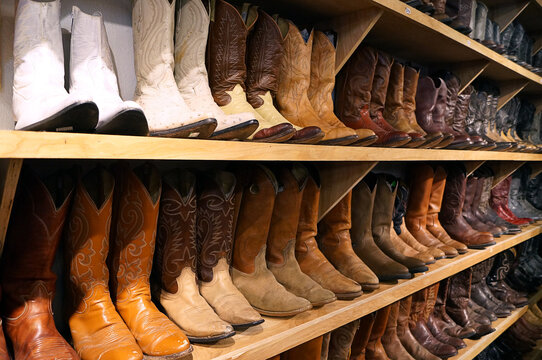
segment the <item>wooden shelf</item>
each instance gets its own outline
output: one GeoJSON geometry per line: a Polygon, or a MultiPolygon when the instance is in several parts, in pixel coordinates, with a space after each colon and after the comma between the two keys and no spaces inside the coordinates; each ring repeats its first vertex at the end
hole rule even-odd
{"type": "Polygon", "coordinates": [[[177,139],[87,134],[35,132],[0,130],[0,158],[29,159],[145,159],[168,160],[242,160],[265,161],[454,161],[458,160],[467,161],[492,160],[515,161],[542,161],[542,154],[536,154],[486,151],[440,150],[393,148],[358,147],[282,144],[273,144],[249,142],[188,139],[177,139]]]}
{"type": "Polygon", "coordinates": [[[195,345],[193,356],[195,360],[201,360],[214,359],[219,360],[234,359],[238,360],[247,359],[266,359],[364,316],[424,288],[489,258],[524,241],[542,233],[542,225],[531,225],[518,235],[506,236],[496,240],[497,244],[484,250],[469,250],[469,252],[454,259],[443,259],[429,266],[429,271],[412,279],[400,281],[396,284],[381,284],[381,288],[352,301],[337,301],[317,309],[308,311],[291,318],[283,319],[265,317],[266,321],[262,325],[250,328],[230,338],[213,345],[195,345]]]}

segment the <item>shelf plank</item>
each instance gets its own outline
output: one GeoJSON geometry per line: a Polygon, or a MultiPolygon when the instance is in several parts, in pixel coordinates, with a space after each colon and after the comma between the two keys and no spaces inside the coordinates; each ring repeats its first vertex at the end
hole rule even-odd
{"type": "Polygon", "coordinates": [[[15,195],[19,177],[23,161],[22,159],[0,159],[0,189],[2,189],[0,201],[0,256],[2,253],[4,244],[12,207],[15,195]]]}
{"type": "Polygon", "coordinates": [[[193,359],[198,360],[214,359],[219,360],[234,359],[238,360],[249,359],[267,359],[289,349],[379,309],[413,293],[474,265],[539,234],[542,233],[542,225],[532,225],[525,228],[522,233],[512,236],[505,236],[496,240],[497,244],[484,250],[471,250],[467,253],[454,259],[443,259],[434,264],[429,265],[429,271],[412,279],[400,281],[396,284],[382,284],[380,289],[351,301],[338,301],[313,310],[308,311],[290,318],[282,319],[265,317],[266,321],[261,325],[237,333],[233,338],[227,339],[213,345],[194,345],[193,359]]]}
{"type": "Polygon", "coordinates": [[[501,160],[506,161],[542,161],[542,154],[483,151],[451,150],[333,146],[284,144],[274,144],[250,142],[188,139],[176,139],[144,137],[88,134],[58,133],[0,130],[0,158],[29,159],[119,159],[194,160],[286,161],[459,161],[501,160]]]}
{"type": "Polygon", "coordinates": [[[503,32],[529,5],[530,1],[524,1],[520,3],[512,3],[508,5],[504,5],[494,8],[490,10],[490,17],[499,25],[501,32],[503,32]]]}

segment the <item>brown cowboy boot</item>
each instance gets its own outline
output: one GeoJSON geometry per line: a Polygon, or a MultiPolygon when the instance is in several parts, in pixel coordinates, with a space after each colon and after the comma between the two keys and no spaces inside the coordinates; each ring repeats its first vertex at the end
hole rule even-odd
{"type": "Polygon", "coordinates": [[[28,169],[23,169],[19,182],[8,229],[3,253],[2,274],[2,288],[4,295],[2,301],[2,312],[7,337],[12,341],[15,359],[80,359],[76,353],[58,332],[54,323],[51,305],[55,289],[56,275],[52,272],[52,267],[72,197],[73,183],[69,177],[57,174],[43,182],[28,169]]]}
{"type": "Polygon", "coordinates": [[[75,349],[82,358],[91,360],[106,359],[142,359],[143,355],[133,336],[114,307],[109,292],[109,271],[106,264],[109,247],[109,238],[115,182],[113,176],[103,168],[97,168],[78,180],[65,235],[65,252],[69,275],[69,283],[72,296],[72,309],[68,320],[75,349]]]}
{"type": "Polygon", "coordinates": [[[412,360],[414,359],[408,352],[402,344],[397,334],[397,319],[398,319],[400,303],[396,302],[390,305],[390,312],[388,320],[384,334],[382,338],[382,343],[387,354],[391,359],[412,360]]]}
{"type": "Polygon", "coordinates": [[[322,341],[324,337],[320,336],[312,340],[308,341],[289,350],[281,354],[280,360],[321,360],[322,341]]]}
{"type": "Polygon", "coordinates": [[[353,340],[351,349],[350,360],[365,360],[366,347],[369,341],[369,338],[375,321],[376,313],[374,312],[365,316],[360,319],[359,327],[355,335],[353,340]]]}
{"type": "Polygon", "coordinates": [[[382,338],[385,332],[391,308],[389,305],[376,311],[376,315],[367,346],[366,347],[366,359],[381,360],[385,360],[389,359],[382,343],[382,338]]]}
{"type": "Polygon", "coordinates": [[[348,360],[352,346],[355,334],[359,328],[360,324],[360,320],[359,319],[344,325],[332,331],[330,337],[328,355],[327,360],[348,360]]]}
{"type": "Polygon", "coordinates": [[[161,191],[161,180],[157,169],[148,163],[132,170],[127,163],[119,163],[114,168],[116,187],[113,210],[110,253],[110,285],[112,297],[117,310],[132,333],[144,354],[151,356],[165,356],[170,355],[183,356],[191,352],[192,348],[185,334],[158,309],[151,300],[149,279],[153,260],[161,191]]]}
{"type": "Polygon", "coordinates": [[[434,314],[435,307],[437,300],[437,296],[439,288],[439,283],[437,283],[427,288],[427,305],[424,312],[424,316],[427,321],[427,326],[430,330],[433,336],[438,340],[445,344],[451,345],[452,346],[459,350],[467,346],[465,342],[459,338],[448,334],[443,330],[447,328],[447,323],[441,323],[434,321],[433,312],[434,314]],[[438,325],[444,325],[444,328],[442,328],[438,325]]]}
{"type": "Polygon", "coordinates": [[[446,84],[443,79],[439,78],[435,81],[439,84],[437,91],[437,97],[433,111],[432,117],[432,121],[435,126],[444,134],[444,139],[434,148],[442,148],[446,147],[452,143],[455,138],[450,127],[446,124],[447,108],[447,104],[448,92],[446,84]]]}

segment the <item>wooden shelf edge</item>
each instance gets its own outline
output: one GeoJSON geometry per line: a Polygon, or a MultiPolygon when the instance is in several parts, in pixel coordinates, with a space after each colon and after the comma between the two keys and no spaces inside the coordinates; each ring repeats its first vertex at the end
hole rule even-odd
{"type": "Polygon", "coordinates": [[[214,345],[194,345],[194,360],[214,359],[218,360],[237,359],[267,359],[291,348],[364,316],[424,288],[455,274],[539,234],[542,233],[542,225],[535,224],[525,228],[522,233],[512,236],[505,236],[496,240],[497,244],[484,250],[471,250],[467,253],[454,259],[443,259],[429,266],[429,271],[412,279],[400,281],[396,284],[381,284],[381,288],[352,301],[338,301],[287,319],[279,319],[266,317],[266,321],[261,325],[239,333],[231,339],[225,340],[214,345]]]}
{"type": "Polygon", "coordinates": [[[0,130],[0,158],[29,159],[106,159],[181,160],[231,160],[254,161],[453,161],[460,160],[464,161],[475,160],[542,161],[542,154],[483,151],[389,148],[282,144],[261,143],[251,142],[203,140],[193,139],[179,139],[110,135],[18,131],[8,130],[0,130]]]}

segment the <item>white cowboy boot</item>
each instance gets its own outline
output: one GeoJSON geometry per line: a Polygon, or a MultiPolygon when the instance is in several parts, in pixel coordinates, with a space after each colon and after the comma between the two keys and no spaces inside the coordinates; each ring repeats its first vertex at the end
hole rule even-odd
{"type": "Polygon", "coordinates": [[[226,115],[214,101],[210,90],[208,76],[205,64],[205,56],[209,25],[210,20],[206,9],[201,0],[182,0],[180,8],[177,14],[177,19],[175,39],[175,77],[179,90],[187,104],[193,111],[198,109],[209,117],[216,119],[218,124],[211,138],[216,139],[244,139],[251,135],[258,127],[258,123],[253,114],[247,112],[238,114],[226,115]]]}
{"type": "Polygon", "coordinates": [[[207,116],[201,112],[192,112],[178,90],[173,73],[174,60],[173,55],[173,44],[175,1],[161,0],[134,0],[132,17],[133,27],[135,63],[137,82],[135,101],[141,105],[146,115],[151,136],[208,138],[213,132],[217,124],[216,120],[207,116]]]}
{"type": "Polygon", "coordinates": [[[92,99],[99,108],[99,120],[95,131],[101,133],[135,135],[148,135],[147,121],[141,107],[133,101],[124,101],[120,98],[116,73],[106,31],[101,14],[97,13],[90,15],[83,12],[78,7],[72,6],[72,18],[70,68],[70,93],[92,99]]]}
{"type": "Polygon", "coordinates": [[[65,131],[88,132],[94,129],[98,120],[98,109],[89,97],[84,97],[74,94],[68,94],[64,87],[64,61],[60,21],[60,1],[39,2],[30,0],[19,0],[15,23],[14,52],[13,110],[16,122],[15,130],[56,131],[65,131]]]}

